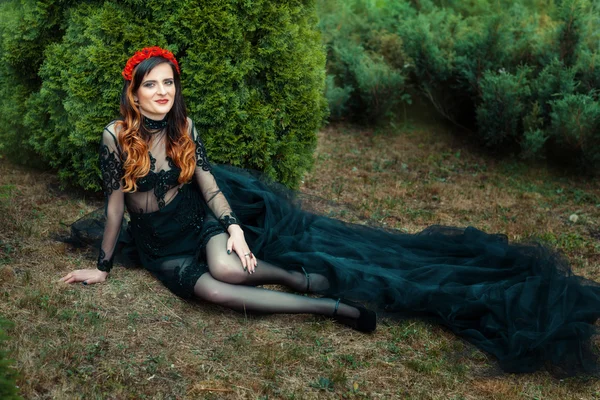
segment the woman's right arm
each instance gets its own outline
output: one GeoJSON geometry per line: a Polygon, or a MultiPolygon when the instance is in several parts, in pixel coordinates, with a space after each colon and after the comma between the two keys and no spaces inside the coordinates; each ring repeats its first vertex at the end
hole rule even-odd
{"type": "Polygon", "coordinates": [[[89,284],[103,282],[112,268],[115,249],[120,232],[124,213],[124,194],[122,190],[122,179],[123,175],[121,159],[116,137],[109,129],[105,128],[100,149],[100,166],[105,197],[105,210],[106,222],[96,269],[76,270],[60,279],[67,283],[82,282],[89,284]]]}

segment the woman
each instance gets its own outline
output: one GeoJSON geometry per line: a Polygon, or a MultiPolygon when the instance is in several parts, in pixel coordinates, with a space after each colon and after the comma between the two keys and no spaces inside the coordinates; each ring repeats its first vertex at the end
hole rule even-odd
{"type": "Polygon", "coordinates": [[[473,228],[432,227],[414,235],[350,224],[305,212],[296,206],[294,197],[276,185],[268,184],[243,171],[210,166],[195,124],[186,118],[179,80],[179,67],[171,52],[151,47],[135,54],[122,72],[126,80],[121,101],[122,120],[110,124],[104,129],[100,157],[107,202],[107,217],[97,270],[77,270],[62,278],[65,282],[90,284],[104,281],[111,267],[125,205],[131,217],[129,226],[141,263],[177,295],[187,298],[193,296],[240,310],[260,312],[314,313],[330,316],[363,332],[375,330],[375,313],[349,302],[325,298],[318,299],[252,287],[267,283],[279,283],[304,292],[319,292],[335,298],[341,296],[369,302],[394,317],[416,316],[439,322],[480,348],[496,356],[505,371],[518,372],[532,371],[547,366],[559,374],[596,373],[598,362],[591,341],[600,312],[600,290],[595,283],[573,275],[563,257],[540,244],[509,244],[504,235],[490,235],[473,228]]]}
{"type": "Polygon", "coordinates": [[[312,313],[335,317],[339,321],[362,331],[370,332],[375,329],[375,313],[359,306],[354,306],[338,299],[308,297],[253,287],[264,284],[281,284],[300,292],[321,292],[328,288],[327,278],[319,274],[308,274],[302,266],[296,271],[288,271],[256,258],[249,248],[238,220],[216,182],[202,142],[192,121],[187,116],[181,89],[178,63],[171,52],[155,47],[143,49],[130,58],[123,72],[125,82],[121,98],[122,121],[114,121],[104,128],[100,152],[100,162],[106,198],[106,223],[97,268],[73,271],[60,279],[67,283],[81,282],[86,285],[105,281],[111,268],[126,206],[131,218],[131,228],[142,264],[176,294],[184,298],[195,297],[238,310],[272,313],[312,313]]]}

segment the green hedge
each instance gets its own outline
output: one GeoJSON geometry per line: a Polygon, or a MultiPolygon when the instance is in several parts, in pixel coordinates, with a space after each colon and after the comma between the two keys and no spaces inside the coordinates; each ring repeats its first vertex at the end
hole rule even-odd
{"type": "Polygon", "coordinates": [[[399,19],[406,14],[415,14],[415,10],[404,2],[377,2],[358,0],[329,1],[321,0],[319,4],[320,26],[327,49],[327,66],[328,74],[326,95],[328,100],[332,119],[347,118],[372,123],[388,118],[394,114],[394,109],[403,102],[410,103],[409,86],[407,81],[411,63],[403,48],[403,42],[394,32],[399,19]]]}
{"type": "Polygon", "coordinates": [[[333,118],[378,119],[382,113],[373,109],[374,97],[388,115],[399,112],[401,102],[409,99],[406,93],[417,93],[427,99],[439,113],[465,131],[471,132],[485,145],[499,152],[516,152],[525,158],[551,157],[553,161],[568,162],[581,165],[593,171],[600,167],[600,131],[597,116],[600,111],[600,3],[590,0],[349,0],[319,0],[323,37],[328,49],[328,92],[333,118]],[[367,74],[359,68],[367,56],[376,67],[368,68],[368,85],[360,85],[361,77],[367,74]],[[379,100],[371,94],[381,93],[379,100]],[[586,122],[579,121],[585,115],[586,122]]]}
{"type": "Polygon", "coordinates": [[[4,155],[21,155],[21,149],[30,149],[59,171],[60,178],[88,189],[98,189],[97,149],[102,127],[117,116],[122,80],[120,72],[127,59],[135,50],[151,45],[167,47],[175,53],[182,67],[182,83],[189,113],[201,131],[212,161],[257,169],[290,186],[297,185],[305,171],[311,167],[317,132],[327,114],[327,105],[323,94],[325,86],[325,56],[321,42],[314,1],[308,0],[279,3],[265,0],[160,1],[156,0],[96,1],[85,2],[12,0],[1,7],[8,17],[1,23],[3,67],[0,71],[1,88],[3,123],[0,134],[4,155]],[[22,65],[28,65],[32,72],[18,80],[19,90],[9,95],[6,83],[16,79],[22,65]],[[24,50],[22,56],[11,50],[18,43],[24,50]],[[35,15],[35,22],[26,22],[26,15],[35,15]]]}
{"type": "Polygon", "coordinates": [[[39,164],[39,155],[35,154],[33,147],[29,141],[30,135],[24,121],[27,110],[27,100],[32,93],[40,89],[41,82],[38,71],[44,60],[43,52],[47,45],[59,39],[63,31],[60,19],[65,7],[69,2],[65,1],[56,2],[48,1],[29,2],[12,0],[0,3],[0,14],[2,18],[0,24],[0,153],[9,156],[20,163],[39,164]]]}

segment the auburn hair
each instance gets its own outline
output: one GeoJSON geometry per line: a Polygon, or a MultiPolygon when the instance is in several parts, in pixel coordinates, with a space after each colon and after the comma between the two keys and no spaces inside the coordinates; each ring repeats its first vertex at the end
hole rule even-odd
{"type": "Polygon", "coordinates": [[[136,180],[147,175],[150,170],[150,161],[148,144],[153,134],[143,125],[141,112],[133,97],[137,92],[145,76],[159,64],[168,63],[173,71],[176,92],[174,98],[173,106],[167,115],[166,138],[166,153],[181,171],[178,180],[180,184],[188,182],[192,177],[196,165],[195,150],[195,145],[190,136],[186,109],[181,89],[180,76],[174,64],[164,57],[152,57],[141,62],[134,70],[131,81],[125,81],[121,96],[120,109],[122,120],[117,121],[117,137],[121,151],[124,175],[123,192],[135,192],[137,188],[136,180]]]}

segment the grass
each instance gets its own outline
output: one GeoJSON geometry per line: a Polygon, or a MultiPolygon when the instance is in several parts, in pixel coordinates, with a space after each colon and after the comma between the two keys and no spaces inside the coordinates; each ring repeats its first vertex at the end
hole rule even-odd
{"type": "MultiPolygon", "coordinates": [[[[101,205],[100,198],[59,190],[55,175],[31,170],[0,161],[0,314],[14,322],[7,345],[20,376],[17,383],[23,397],[34,399],[273,399],[338,398],[353,399],[389,398],[420,399],[600,399],[597,381],[576,378],[558,380],[543,372],[524,375],[499,374],[496,361],[442,328],[424,322],[383,320],[374,335],[362,335],[328,320],[308,315],[247,316],[214,306],[183,301],[172,295],[145,271],[116,268],[107,283],[88,287],[57,284],[59,277],[71,269],[95,267],[93,259],[54,240],[53,235],[66,230],[65,226],[101,205]]],[[[562,250],[572,262],[575,273],[600,281],[600,185],[595,181],[506,160],[492,160],[448,132],[442,124],[414,122],[408,130],[369,129],[343,125],[330,126],[320,131],[315,170],[306,176],[300,190],[314,200],[314,196],[342,203],[343,207],[322,210],[345,220],[369,220],[409,232],[417,232],[432,224],[479,227],[489,232],[504,232],[514,241],[542,240],[562,250]],[[576,224],[569,220],[571,214],[579,215],[576,224]]]]}

